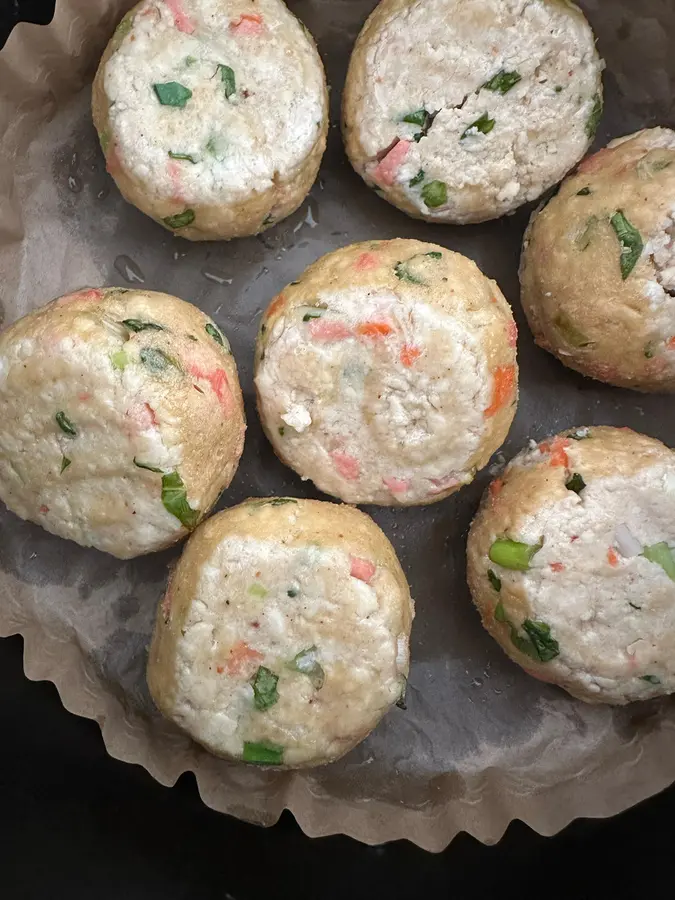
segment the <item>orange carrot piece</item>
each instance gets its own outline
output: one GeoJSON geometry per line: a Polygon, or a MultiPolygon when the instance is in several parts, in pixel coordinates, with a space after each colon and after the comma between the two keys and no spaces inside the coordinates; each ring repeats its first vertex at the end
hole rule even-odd
{"type": "Polygon", "coordinates": [[[609,547],[607,554],[607,558],[609,563],[612,567],[617,567],[619,564],[619,559],[618,555],[613,547],[609,547]]]}
{"type": "Polygon", "coordinates": [[[225,668],[229,675],[233,675],[240,674],[246,665],[263,660],[263,655],[249,646],[245,641],[238,641],[231,648],[227,662],[224,666],[217,666],[218,674],[222,674],[223,668],[225,668]]]}
{"type": "Polygon", "coordinates": [[[357,332],[358,334],[370,337],[376,337],[387,336],[393,332],[393,328],[388,323],[384,322],[373,321],[363,323],[357,326],[357,332]]]}
{"type": "Polygon", "coordinates": [[[268,319],[272,317],[276,313],[282,309],[285,304],[286,300],[283,294],[279,294],[271,303],[268,308],[265,314],[265,318],[268,319]]]}
{"type": "Polygon", "coordinates": [[[484,414],[486,418],[492,417],[512,398],[515,384],[515,366],[504,366],[497,368],[493,374],[494,383],[492,400],[484,414]]]}
{"type": "Polygon", "coordinates": [[[400,354],[400,362],[406,367],[411,367],[417,359],[421,356],[422,352],[421,349],[413,345],[406,344],[402,348],[400,354]]]}
{"type": "Polygon", "coordinates": [[[376,567],[371,561],[350,555],[350,575],[367,583],[371,581],[376,571],[376,567]]]}

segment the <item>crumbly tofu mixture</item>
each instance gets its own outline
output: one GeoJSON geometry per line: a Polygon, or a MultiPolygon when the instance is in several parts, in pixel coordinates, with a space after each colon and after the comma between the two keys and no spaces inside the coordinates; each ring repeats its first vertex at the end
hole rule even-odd
{"type": "MultiPolygon", "coordinates": [[[[105,66],[104,86],[109,102],[110,133],[102,136],[104,151],[109,147],[127,170],[158,198],[184,201],[185,206],[239,202],[253,191],[263,191],[302,165],[318,139],[325,115],[325,94],[323,70],[315,49],[300,23],[279,0],[147,0],[119,25],[125,36],[105,66]]],[[[115,169],[108,153],[109,169],[115,169]]]]}
{"type": "Polygon", "coordinates": [[[387,709],[402,695],[408,668],[408,634],[400,629],[400,598],[390,572],[367,559],[357,558],[323,543],[287,546],[283,542],[230,535],[221,540],[203,563],[176,648],[173,718],[196,739],[214,752],[251,762],[295,766],[336,758],[374,726],[387,709]]]}
{"type": "Polygon", "coordinates": [[[563,177],[582,157],[593,137],[602,111],[601,62],[596,52],[593,33],[579,9],[572,4],[542,0],[385,0],[364,28],[351,67],[344,110],[348,144],[360,146],[351,158],[363,178],[413,213],[437,221],[472,222],[500,216],[537,197],[563,177]]]}
{"type": "Polygon", "coordinates": [[[244,423],[236,368],[225,337],[202,313],[182,301],[160,294],[113,289],[87,289],[56,301],[18,321],[0,335],[0,497],[12,511],[58,535],[127,559],[172,544],[195,526],[233,476],[243,445],[244,423]],[[196,426],[205,420],[211,424],[199,434],[196,426]]]}
{"type": "MultiPolygon", "coordinates": [[[[563,474],[567,489],[564,498],[542,503],[535,513],[515,518],[511,532],[491,535],[494,542],[506,539],[508,558],[492,550],[485,562],[485,578],[493,587],[496,621],[508,624],[513,644],[532,659],[538,677],[563,683],[571,690],[613,704],[675,692],[675,481],[675,455],[637,468],[633,473],[593,475],[583,463],[581,441],[559,437],[516,457],[510,469],[552,466],[553,478],[563,474]],[[517,555],[529,552],[507,545],[513,540],[534,550],[522,571],[509,567],[517,555]]],[[[583,440],[593,440],[593,429],[582,429],[583,440]]]]}
{"type": "MultiPolygon", "coordinates": [[[[323,490],[348,502],[415,503],[473,479],[468,463],[481,443],[486,427],[486,412],[492,401],[492,384],[479,326],[472,330],[467,323],[426,303],[412,292],[358,288],[318,291],[315,306],[295,307],[279,318],[272,327],[256,377],[262,415],[272,440],[297,471],[310,478],[323,490]]],[[[434,262],[420,259],[420,271],[434,262]]]]}

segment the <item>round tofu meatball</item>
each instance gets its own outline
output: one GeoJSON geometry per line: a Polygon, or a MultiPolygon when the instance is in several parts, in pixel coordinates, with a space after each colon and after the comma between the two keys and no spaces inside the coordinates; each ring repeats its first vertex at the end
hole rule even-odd
{"type": "Polygon", "coordinates": [[[112,288],[87,289],[62,297],[20,319],[0,334],[0,499],[18,516],[37,523],[52,533],[126,559],[168,547],[194,528],[233,479],[243,447],[245,422],[236,366],[225,336],[202,312],[184,301],[162,293],[112,288]]]}
{"type": "Polygon", "coordinates": [[[354,508],[307,500],[272,498],[253,499],[212,517],[189,541],[158,611],[148,664],[148,685],[159,710],[215,755],[256,763],[293,767],[317,766],[337,759],[366,737],[393,703],[403,696],[409,664],[409,638],[414,609],[408,586],[391,544],[370,518],[354,508]]]}
{"type": "Polygon", "coordinates": [[[665,128],[653,128],[616,141],[582,163],[547,206],[533,216],[525,238],[521,267],[522,303],[537,343],[557,356],[564,364],[584,374],[615,385],[643,391],[675,392],[675,132],[665,128]]]}
{"type": "Polygon", "coordinates": [[[412,216],[433,222],[465,224],[497,218],[536,198],[565,175],[585,153],[594,136],[602,111],[602,63],[596,52],[593,33],[580,10],[568,0],[383,0],[369,17],[357,41],[349,67],[343,103],[344,134],[347,152],[356,171],[387,200],[412,216]]]}
{"type": "Polygon", "coordinates": [[[303,201],[315,179],[325,146],[328,123],[327,91],[322,63],[310,34],[280,0],[143,0],[124,17],[105,51],[93,85],[93,115],[109,170],[125,199],[175,233],[192,240],[227,239],[255,234],[292,213],[303,201]]]}
{"type": "Polygon", "coordinates": [[[512,659],[537,678],[559,685],[583,701],[619,704],[675,693],[675,454],[659,442],[626,429],[594,427],[573,429],[525,450],[510,463],[503,476],[492,483],[472,525],[468,542],[468,581],[484,625],[512,659]]]}
{"type": "Polygon", "coordinates": [[[413,240],[400,239],[351,245],[321,258],[272,302],[264,315],[258,339],[255,378],[260,416],[267,435],[280,459],[325,492],[349,502],[404,506],[437,502],[469,482],[504,440],[513,419],[517,398],[516,327],[510,308],[496,284],[483,275],[473,262],[440,246],[413,240]]]}

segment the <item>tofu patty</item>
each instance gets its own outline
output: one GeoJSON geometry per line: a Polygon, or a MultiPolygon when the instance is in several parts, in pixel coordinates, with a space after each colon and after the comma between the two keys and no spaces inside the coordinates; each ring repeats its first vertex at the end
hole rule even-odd
{"type": "Polygon", "coordinates": [[[405,690],[413,606],[406,581],[391,544],[370,518],[352,507],[288,498],[253,499],[210,518],[190,539],[159,608],[148,663],[148,685],[159,710],[214,754],[247,762],[292,767],[315,766],[335,760],[365,738],[405,690]]]}
{"type": "Polygon", "coordinates": [[[255,380],[262,424],[278,456],[304,478],[309,478],[322,490],[352,504],[411,505],[437,502],[467,484],[504,440],[514,416],[517,398],[516,326],[509,306],[495,283],[484,276],[472,261],[440,246],[412,240],[397,239],[352,245],[321,258],[271,303],[263,318],[257,343],[255,380]]]}
{"type": "Polygon", "coordinates": [[[15,322],[0,335],[0,498],[16,515],[39,524],[52,533],[125,559],[168,547],[193,529],[230,483],[242,454],[245,425],[236,365],[225,336],[204,314],[188,303],[163,293],[112,288],[86,289],[61,298],[15,322]]]}
{"type": "Polygon", "coordinates": [[[367,21],[355,45],[348,72],[343,102],[343,125],[347,152],[354,168],[384,198],[412,216],[433,222],[472,223],[499,217],[536,198],[565,175],[585,153],[594,136],[602,111],[602,63],[596,52],[593,33],[579,8],[566,0],[382,0],[367,21]]]}
{"type": "Polygon", "coordinates": [[[532,218],[526,234],[521,265],[522,303],[537,342],[568,366],[584,374],[615,385],[645,391],[675,392],[675,131],[655,127],[611,142],[608,147],[582,162],[576,173],[564,182],[558,195],[532,218]]]}
{"type": "Polygon", "coordinates": [[[316,176],[325,146],[328,110],[325,77],[321,61],[310,34],[280,0],[143,0],[123,18],[103,55],[93,87],[93,115],[109,171],[126,199],[170,230],[192,240],[225,239],[256,234],[293,212],[306,196],[316,176]]]}
{"type": "Polygon", "coordinates": [[[537,678],[559,685],[583,701],[619,704],[675,693],[675,454],[659,442],[626,429],[595,427],[574,429],[532,447],[514,459],[501,478],[493,482],[472,525],[468,543],[468,581],[485,626],[512,659],[537,678]]]}

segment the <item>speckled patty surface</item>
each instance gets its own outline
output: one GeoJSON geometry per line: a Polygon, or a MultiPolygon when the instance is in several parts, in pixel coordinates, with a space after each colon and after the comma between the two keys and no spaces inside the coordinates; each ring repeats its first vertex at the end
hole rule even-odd
{"type": "Polygon", "coordinates": [[[534,215],[526,234],[521,266],[522,303],[537,342],[560,358],[563,363],[587,375],[620,386],[648,391],[675,391],[675,132],[665,128],[653,128],[614,141],[606,148],[583,162],[576,173],[564,182],[558,195],[542,210],[534,215]]]}
{"type": "Polygon", "coordinates": [[[582,700],[618,704],[675,692],[675,453],[656,440],[628,430],[600,426],[574,429],[527,450],[514,459],[501,478],[493,482],[472,525],[468,545],[468,579],[486,628],[514,660],[536,677],[558,684],[582,700]]]}
{"type": "Polygon", "coordinates": [[[296,767],[317,765],[337,759],[364,738],[404,691],[408,667],[408,647],[413,607],[405,577],[386,537],[368,516],[351,507],[291,498],[253,499],[214,516],[194,533],[175,571],[158,613],[148,666],[148,684],[159,709],[214,754],[255,763],[296,767]]]}
{"type": "Polygon", "coordinates": [[[161,549],[182,538],[212,506],[234,475],[243,449],[245,422],[236,366],[224,334],[197,308],[172,296],[154,292],[111,288],[83,290],[59,299],[15,322],[0,335],[0,497],[13,512],[63,537],[127,558],[161,549]]]}
{"type": "Polygon", "coordinates": [[[357,41],[350,63],[343,101],[344,136],[348,155],[356,171],[386,199],[411,215],[435,222],[473,223],[498,217],[537,197],[563,177],[582,157],[593,137],[602,112],[601,61],[596,52],[593,33],[577,6],[560,0],[383,0],[369,17],[357,41]]]}
{"type": "Polygon", "coordinates": [[[517,402],[516,326],[509,307],[497,285],[483,275],[471,260],[440,246],[412,240],[362,242],[336,251],[318,260],[272,302],[263,317],[257,345],[255,379],[261,418],[267,435],[281,459],[321,489],[348,502],[403,506],[436,502],[469,482],[506,438],[517,402]]]}
{"type": "Polygon", "coordinates": [[[93,115],[110,171],[125,198],[169,229],[189,239],[223,239],[254,234],[290,214],[304,199],[316,176],[325,145],[327,126],[327,93],[322,63],[310,34],[280,0],[143,0],[122,20],[101,61],[94,84],[93,115]]]}

